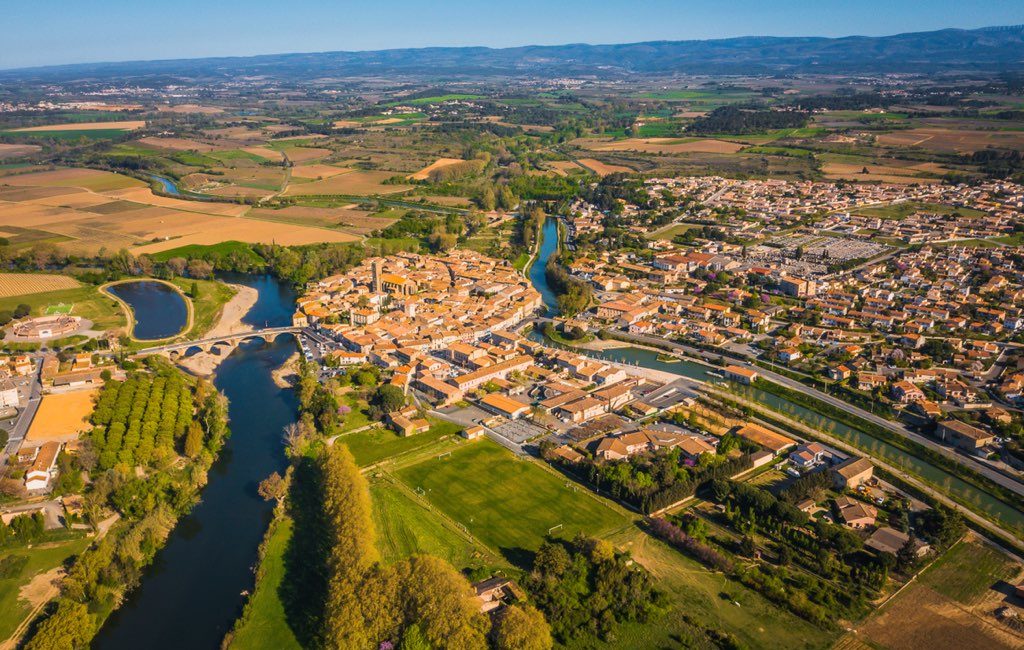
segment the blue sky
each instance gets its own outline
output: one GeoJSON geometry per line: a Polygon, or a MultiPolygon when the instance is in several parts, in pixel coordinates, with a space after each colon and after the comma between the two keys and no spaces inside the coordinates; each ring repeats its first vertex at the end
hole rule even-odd
{"type": "Polygon", "coordinates": [[[746,35],[803,35],[810,36],[877,35],[955,27],[965,28],[1024,23],[1024,0],[700,0],[386,0],[382,1],[320,0],[171,0],[0,0],[0,69],[49,64],[341,50],[359,50],[446,45],[481,45],[499,47],[531,44],[602,43],[719,38],[746,35]]]}

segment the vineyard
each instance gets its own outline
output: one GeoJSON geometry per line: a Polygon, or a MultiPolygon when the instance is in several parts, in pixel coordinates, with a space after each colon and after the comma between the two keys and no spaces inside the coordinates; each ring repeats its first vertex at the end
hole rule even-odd
{"type": "Polygon", "coordinates": [[[92,445],[97,455],[97,468],[104,471],[119,464],[130,466],[159,465],[162,461],[176,456],[176,443],[183,438],[193,422],[194,408],[193,386],[179,373],[171,371],[154,375],[135,373],[122,382],[109,382],[100,395],[92,419],[95,426],[91,434],[92,445]]]}

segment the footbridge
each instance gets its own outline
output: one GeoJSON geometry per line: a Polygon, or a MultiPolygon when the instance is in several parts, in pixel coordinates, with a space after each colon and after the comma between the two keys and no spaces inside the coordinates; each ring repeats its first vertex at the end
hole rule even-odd
{"type": "Polygon", "coordinates": [[[289,326],[283,327],[270,327],[216,337],[210,337],[197,340],[175,342],[141,349],[135,352],[132,356],[146,356],[156,354],[175,360],[192,350],[197,350],[201,352],[223,354],[230,351],[245,341],[258,339],[268,343],[272,342],[279,336],[288,334],[295,335],[302,331],[303,327],[289,326]]]}

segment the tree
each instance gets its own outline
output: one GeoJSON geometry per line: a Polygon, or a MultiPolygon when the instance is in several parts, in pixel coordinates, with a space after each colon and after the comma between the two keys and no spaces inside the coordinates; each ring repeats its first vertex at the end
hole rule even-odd
{"type": "Polygon", "coordinates": [[[403,408],[405,404],[405,395],[403,391],[396,386],[389,384],[385,384],[378,387],[374,392],[369,400],[370,408],[370,415],[376,419],[382,419],[385,415],[403,408]]]}
{"type": "Polygon", "coordinates": [[[186,456],[192,459],[197,458],[202,450],[204,436],[202,428],[198,422],[193,421],[189,425],[184,444],[184,452],[186,456]]]}
{"type": "Polygon", "coordinates": [[[415,555],[408,562],[408,575],[404,582],[402,593],[405,600],[405,616],[407,621],[418,622],[431,646],[453,650],[474,650],[487,647],[484,633],[487,623],[475,602],[474,593],[468,581],[448,563],[439,558],[427,555],[415,555]]]}
{"type": "Polygon", "coordinates": [[[17,305],[13,312],[14,318],[23,318],[31,313],[31,307],[27,304],[22,303],[17,305]]]}
{"type": "Polygon", "coordinates": [[[193,281],[190,288],[189,295],[192,299],[198,299],[200,294],[199,286],[197,282],[193,281]]]}
{"type": "Polygon", "coordinates": [[[528,605],[521,607],[513,605],[504,610],[495,623],[493,634],[494,646],[496,650],[549,650],[553,645],[550,628],[542,613],[533,607],[528,605]]]}
{"type": "Polygon", "coordinates": [[[260,483],[258,487],[258,494],[267,501],[274,500],[279,503],[284,499],[287,494],[288,488],[287,480],[277,472],[274,472],[260,483]]]}
{"type": "Polygon", "coordinates": [[[33,636],[25,646],[25,650],[70,650],[87,647],[95,631],[95,622],[86,605],[62,598],[54,614],[42,622],[33,636]]]}

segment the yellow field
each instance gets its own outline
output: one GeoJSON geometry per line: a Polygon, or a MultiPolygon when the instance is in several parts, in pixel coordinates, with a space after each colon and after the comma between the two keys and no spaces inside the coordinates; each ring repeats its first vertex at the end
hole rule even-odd
{"type": "Polygon", "coordinates": [[[110,129],[129,130],[134,130],[142,128],[147,124],[144,120],[130,121],[92,122],[71,123],[21,128],[11,130],[14,132],[52,132],[67,131],[90,130],[106,130],[110,129]]]}
{"type": "Polygon", "coordinates": [[[9,273],[0,273],[0,298],[33,294],[66,289],[72,289],[81,286],[79,282],[70,276],[55,274],[9,273]]]}
{"type": "Polygon", "coordinates": [[[607,164],[597,160],[596,159],[579,159],[578,162],[600,176],[604,176],[619,172],[632,173],[634,170],[628,167],[616,165],[607,164]]]}
{"type": "Polygon", "coordinates": [[[306,165],[299,165],[292,168],[292,177],[314,179],[329,178],[341,174],[351,172],[353,169],[322,164],[310,164],[306,165]]]}
{"type": "Polygon", "coordinates": [[[331,154],[331,150],[322,148],[302,147],[291,147],[286,150],[287,157],[294,163],[298,163],[323,158],[331,154]]]}
{"type": "MultiPolygon", "coordinates": [[[[306,222],[283,219],[279,222],[241,218],[250,210],[249,206],[225,203],[191,201],[154,195],[148,186],[123,186],[143,183],[131,178],[85,169],[67,169],[0,178],[0,195],[0,231],[6,226],[36,229],[71,239],[58,243],[63,249],[80,254],[94,254],[103,249],[110,251],[125,247],[136,253],[152,253],[189,244],[214,244],[231,239],[251,243],[274,243],[292,245],[326,242],[344,243],[358,240],[354,234],[318,226],[337,226],[345,219],[335,218],[332,222],[318,223],[314,218],[306,222]],[[96,188],[122,187],[118,189],[89,190],[81,186],[92,186],[96,188]]],[[[223,189],[231,192],[250,191],[258,195],[270,194],[267,190],[232,187],[223,189]]],[[[280,175],[281,168],[265,170],[280,175]]]]}
{"type": "Polygon", "coordinates": [[[558,176],[567,176],[569,172],[576,171],[582,169],[579,165],[571,161],[551,161],[546,163],[547,167],[551,168],[558,176]]]}
{"type": "Polygon", "coordinates": [[[607,142],[596,142],[585,140],[578,141],[589,149],[596,151],[635,151],[649,153],[673,154],[678,153],[736,153],[745,146],[737,143],[713,139],[699,139],[693,140],[674,138],[631,138],[607,142]]]}
{"type": "Polygon", "coordinates": [[[293,184],[285,191],[285,196],[347,194],[354,195],[387,194],[405,191],[414,187],[409,185],[401,185],[383,184],[384,181],[396,175],[393,171],[366,171],[359,170],[335,176],[331,178],[309,183],[293,184]]]}
{"type": "Polygon", "coordinates": [[[65,393],[44,395],[24,440],[35,445],[50,441],[66,441],[76,439],[81,432],[89,428],[88,420],[94,409],[94,397],[100,389],[91,389],[65,393]]]}
{"type": "Polygon", "coordinates": [[[261,146],[255,147],[246,147],[241,150],[244,152],[277,162],[284,161],[284,156],[281,152],[261,146]]]}
{"type": "Polygon", "coordinates": [[[937,179],[921,178],[917,174],[935,169],[934,164],[926,163],[920,166],[907,167],[872,165],[866,165],[869,173],[865,174],[861,173],[865,166],[861,164],[833,163],[825,163],[822,168],[827,178],[834,180],[873,181],[897,184],[922,183],[934,183],[941,182],[937,179]]]}
{"type": "Polygon", "coordinates": [[[164,112],[182,114],[215,114],[222,113],[223,109],[215,107],[202,106],[194,104],[182,104],[174,106],[160,106],[157,110],[164,112]]]}
{"type": "Polygon", "coordinates": [[[463,159],[449,158],[439,158],[433,163],[427,166],[415,173],[408,176],[408,178],[415,180],[426,180],[432,171],[465,161],[463,159]]]}

